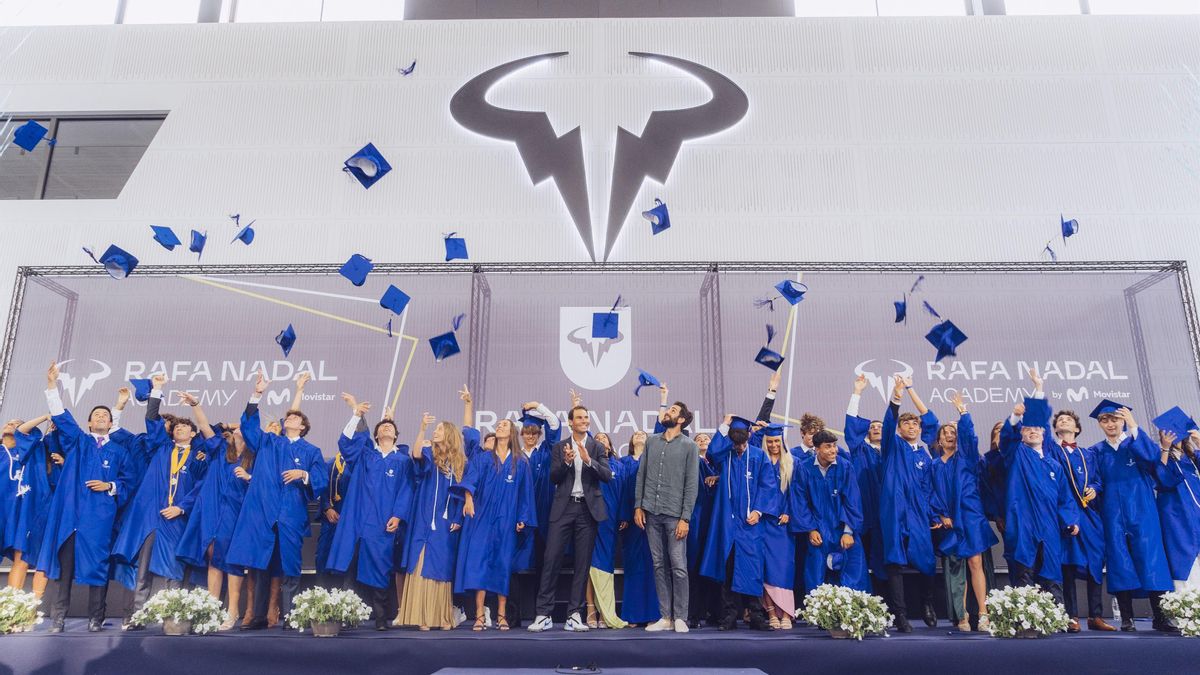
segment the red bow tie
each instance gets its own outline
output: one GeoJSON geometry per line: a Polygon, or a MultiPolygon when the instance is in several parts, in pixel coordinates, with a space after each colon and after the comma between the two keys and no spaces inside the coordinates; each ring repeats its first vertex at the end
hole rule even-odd
{"type": "Polygon", "coordinates": [[[1077,444],[1072,442],[1063,442],[1062,445],[1065,448],[1077,449],[1077,444]]]}

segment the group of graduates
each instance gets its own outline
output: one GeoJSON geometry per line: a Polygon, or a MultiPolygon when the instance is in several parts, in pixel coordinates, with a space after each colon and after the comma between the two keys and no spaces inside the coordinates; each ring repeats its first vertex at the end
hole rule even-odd
{"type": "MultiPolygon", "coordinates": [[[[1156,439],[1139,427],[1130,409],[1105,400],[1092,414],[1104,437],[1090,447],[1078,446],[1082,422],[1072,410],[1049,411],[1037,372],[1029,372],[1036,391],[981,444],[965,402],[956,397],[957,423],[941,424],[906,379],[896,375],[891,400],[880,421],[859,416],[864,377],[854,382],[841,438],[810,413],[800,419],[801,445],[787,449],[782,424],[770,422],[780,375],[774,373],[756,419],[727,415],[715,434],[694,433],[699,471],[694,507],[687,521],[688,617],[662,617],[650,547],[634,494],[647,432],[633,432],[626,455],[608,434],[589,432],[580,397],[572,390],[571,433],[587,435],[606,455],[611,477],[599,483],[607,517],[598,521],[587,580],[586,627],[661,626],[677,620],[729,630],[742,621],[759,630],[789,629],[806,593],[831,582],[885,596],[899,632],[910,632],[904,593],[905,577],[918,585],[926,624],[937,625],[932,583],[940,557],[950,622],[963,631],[988,629],[987,590],[993,586],[991,549],[1001,541],[1013,585],[1040,585],[1064,604],[1077,633],[1075,579],[1086,579],[1089,630],[1118,630],[1102,619],[1102,580],[1119,603],[1122,630],[1134,631],[1133,597],[1150,597],[1156,630],[1176,632],[1158,605],[1163,591],[1200,584],[1200,475],[1195,458],[1200,431],[1162,429],[1156,439]],[[613,573],[623,568],[622,603],[617,611],[613,573]],[[899,411],[906,392],[917,413],[899,411]]],[[[563,428],[558,414],[536,400],[523,404],[519,419],[501,419],[488,434],[475,429],[472,394],[463,386],[463,425],[423,414],[413,445],[402,444],[390,410],[369,426],[370,404],[343,393],[350,412],[331,461],[308,439],[310,421],[300,408],[308,374],[298,376],[292,406],[280,421],[263,426],[257,404],[269,383],[260,372],[240,422],[211,425],[195,396],[181,392],[192,418],[161,413],[165,375],[155,375],[146,402],[145,431],[137,435],[119,426],[131,392],[119,389],[117,406],[92,408],[83,429],[63,406],[53,363],[47,374],[48,415],[3,426],[9,481],[0,486],[0,540],[13,565],[8,584],[23,588],[30,567],[39,596],[54,579],[49,605],[52,632],[62,632],[73,583],[88,586],[89,631],[103,630],[107,583],[116,580],[134,591],[123,629],[156,587],[203,583],[216,598],[227,592],[228,617],[221,629],[259,630],[288,612],[300,580],[302,543],[312,530],[308,506],[316,502],[320,527],[316,558],[319,584],[352,587],[371,604],[375,627],[454,628],[456,603],[466,607],[475,631],[519,625],[521,586],[542,566],[555,488],[551,458],[563,428]],[[495,620],[485,603],[496,596],[495,620]]],[[[669,402],[664,383],[655,434],[692,422],[686,404],[669,402]]]]}

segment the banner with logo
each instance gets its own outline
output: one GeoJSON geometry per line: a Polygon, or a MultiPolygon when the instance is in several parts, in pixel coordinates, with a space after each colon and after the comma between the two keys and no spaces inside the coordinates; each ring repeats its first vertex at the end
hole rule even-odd
{"type": "MultiPolygon", "coordinates": [[[[682,400],[697,413],[694,429],[714,429],[726,413],[752,416],[759,410],[772,372],[754,361],[771,325],[775,335],[769,346],[784,356],[774,413],[776,421],[793,422],[810,411],[840,432],[855,376],[867,377],[860,414],[878,419],[884,411],[894,372],[912,377],[917,391],[943,421],[956,418],[949,398],[961,391],[982,433],[1031,391],[1028,368],[1040,370],[1053,407],[1074,409],[1084,417],[1102,397],[1127,404],[1143,422],[1175,404],[1200,415],[1200,393],[1186,305],[1176,270],[987,266],[916,271],[834,268],[714,271],[701,265],[662,265],[611,270],[489,266],[410,270],[382,265],[360,289],[334,273],[135,274],[119,282],[106,276],[31,274],[24,279],[18,319],[10,336],[0,415],[7,419],[32,417],[45,411],[46,368],[58,360],[64,401],[81,421],[95,404],[113,404],[118,386],[159,371],[168,374],[166,411],[187,415],[179,393],[196,393],[213,421],[236,420],[261,369],[272,382],[261,406],[267,418],[278,418],[292,403],[292,380],[300,371],[313,374],[300,405],[313,422],[311,439],[331,455],[350,411],[339,396],[345,391],[372,403],[371,419],[394,404],[403,442],[412,436],[424,411],[461,425],[464,411],[458,392],[465,384],[475,395],[474,423],[485,430],[533,400],[566,414],[573,389],[592,411],[593,430],[609,432],[623,446],[634,430],[652,427],[660,397],[653,386],[634,396],[639,368],[668,384],[671,401],[682,400]],[[941,359],[924,336],[941,320],[950,320],[968,336],[954,355],[941,359]],[[455,316],[466,314],[455,334],[462,352],[438,362],[427,339],[452,330],[455,316]],[[617,338],[591,338],[592,314],[609,311],[620,295],[617,338]],[[393,315],[377,302],[390,283],[413,297],[404,315],[393,315]],[[773,288],[782,279],[798,280],[810,289],[794,307],[773,288]],[[273,338],[290,323],[298,337],[286,358],[273,338]],[[907,302],[907,318],[897,324],[894,302],[907,302]]],[[[130,403],[121,426],[140,432],[144,405],[130,403]]],[[[1085,422],[1084,443],[1100,439],[1093,425],[1085,422]]],[[[798,444],[798,431],[789,431],[788,443],[798,444]]]]}

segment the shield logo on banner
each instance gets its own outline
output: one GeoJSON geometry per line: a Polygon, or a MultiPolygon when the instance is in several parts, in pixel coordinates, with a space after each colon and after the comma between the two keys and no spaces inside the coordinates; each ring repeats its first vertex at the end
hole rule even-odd
{"type": "Polygon", "coordinates": [[[618,334],[616,338],[592,338],[593,313],[611,311],[611,307],[560,307],[559,360],[564,374],[576,385],[587,390],[602,390],[610,388],[625,378],[632,362],[631,333],[631,308],[618,308],[618,334]]]}

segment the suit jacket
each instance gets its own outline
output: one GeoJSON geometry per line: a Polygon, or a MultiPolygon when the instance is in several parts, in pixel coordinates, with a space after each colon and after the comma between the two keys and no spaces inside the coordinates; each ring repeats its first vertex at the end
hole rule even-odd
{"type": "MultiPolygon", "coordinates": [[[[585,502],[593,518],[598,522],[606,520],[608,515],[599,484],[612,480],[613,475],[604,449],[589,436],[585,441],[585,447],[592,463],[582,465],[581,480],[585,502]]],[[[550,481],[555,490],[549,518],[552,522],[561,516],[570,497],[574,480],[574,468],[564,463],[564,450],[573,443],[572,437],[568,431],[566,439],[554,445],[551,454],[550,481]]]]}

